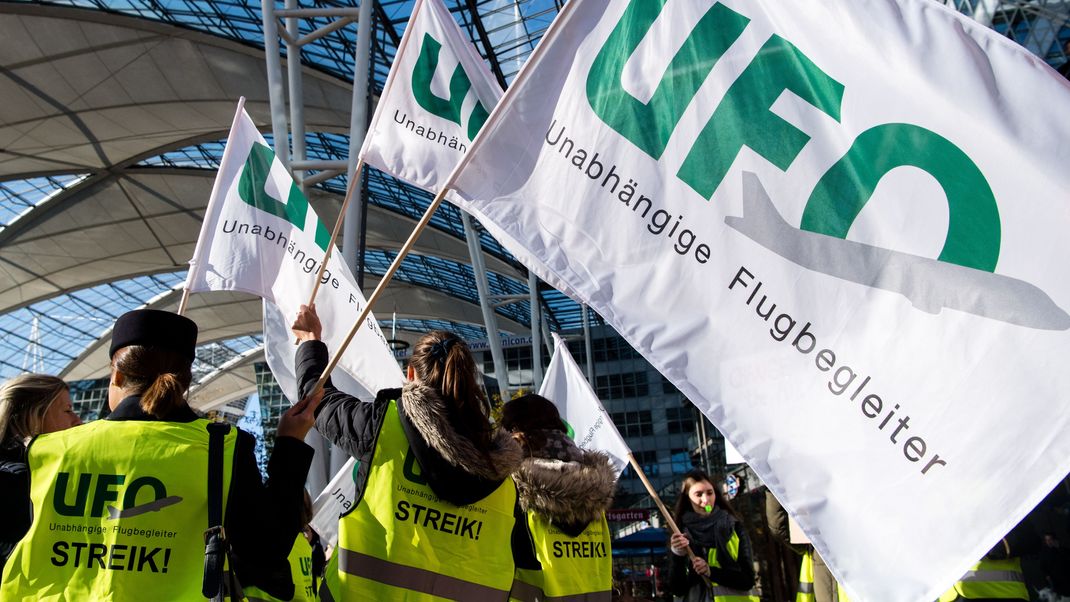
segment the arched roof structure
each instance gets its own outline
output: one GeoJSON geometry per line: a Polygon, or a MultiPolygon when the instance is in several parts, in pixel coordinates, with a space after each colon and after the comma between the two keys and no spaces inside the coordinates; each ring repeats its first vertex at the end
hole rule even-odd
{"type": "MultiPolygon", "coordinates": [[[[187,1],[110,3],[93,2],[1,3],[0,90],[6,101],[0,112],[0,377],[30,369],[58,373],[71,380],[105,377],[111,323],[120,313],[138,307],[174,307],[195,242],[237,98],[245,95],[247,112],[264,131],[270,123],[260,3],[187,1]]],[[[399,338],[415,338],[417,328],[444,327],[479,335],[482,321],[459,212],[450,206],[437,214],[375,310],[384,325],[393,315],[402,326],[399,338]]],[[[225,397],[254,385],[250,367],[262,354],[260,301],[235,292],[192,296],[189,313],[201,326],[200,341],[194,391],[225,397]]],[[[310,158],[346,159],[355,27],[346,27],[302,51],[305,113],[310,158]]],[[[430,201],[428,194],[373,170],[368,176],[365,290],[371,290],[430,201]]],[[[502,46],[506,64],[518,62],[537,42],[524,25],[524,11],[506,2],[457,3],[450,8],[501,70],[493,41],[502,46]],[[480,12],[490,12],[489,34],[480,12]]],[[[381,89],[412,2],[376,2],[372,94],[381,89]]],[[[493,293],[516,294],[526,291],[526,273],[492,238],[480,234],[493,293]]],[[[325,222],[334,221],[346,183],[344,177],[328,181],[308,195],[325,222]]],[[[527,329],[526,307],[499,308],[499,326],[509,333],[527,329]]],[[[536,18],[545,30],[557,4],[540,0],[536,18]]]]}

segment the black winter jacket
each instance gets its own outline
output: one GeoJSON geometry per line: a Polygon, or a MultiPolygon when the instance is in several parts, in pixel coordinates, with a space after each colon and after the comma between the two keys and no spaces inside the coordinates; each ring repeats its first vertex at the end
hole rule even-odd
{"type": "MultiPolygon", "coordinates": [[[[750,590],[755,582],[751,545],[741,523],[734,517],[715,505],[712,515],[702,516],[690,510],[681,517],[679,527],[689,539],[692,551],[703,560],[707,560],[709,551],[716,548],[720,568],[710,566],[710,580],[718,585],[739,590],[750,590]],[[727,545],[733,533],[739,536],[738,558],[733,562],[728,552],[727,545]]],[[[700,576],[692,570],[690,558],[678,556],[670,552],[671,561],[670,588],[674,596],[684,596],[686,600],[703,599],[697,595],[704,587],[700,576]]]]}
{"type": "Polygon", "coordinates": [[[30,484],[25,445],[13,438],[9,438],[0,445],[0,493],[0,514],[3,518],[0,522],[0,572],[17,543],[28,531],[31,524],[32,510],[30,499],[30,484]]]}
{"type": "MultiPolygon", "coordinates": [[[[520,463],[522,452],[509,435],[499,430],[495,439],[496,448],[486,456],[479,454],[470,443],[449,426],[449,419],[432,389],[411,383],[403,389],[386,389],[379,391],[373,403],[367,403],[334,387],[329,378],[324,384],[325,394],[316,412],[316,427],[322,436],[340,447],[358,461],[356,481],[356,501],[360,502],[367,480],[373,453],[389,402],[395,399],[404,433],[423,476],[431,488],[441,499],[460,507],[482,499],[496,490],[520,463]],[[405,399],[422,401],[407,405],[405,399]]],[[[309,394],[328,363],[328,349],[321,341],[306,341],[298,347],[295,366],[302,397],[309,394]]],[[[512,544],[516,565],[521,568],[539,568],[527,530],[525,518],[518,505],[514,508],[515,521],[512,544]]]]}

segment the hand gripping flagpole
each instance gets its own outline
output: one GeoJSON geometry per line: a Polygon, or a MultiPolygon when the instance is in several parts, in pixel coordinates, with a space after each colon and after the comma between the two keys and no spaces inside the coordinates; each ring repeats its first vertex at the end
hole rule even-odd
{"type": "Polygon", "coordinates": [[[326,270],[328,261],[335,246],[349,204],[356,189],[356,183],[360,180],[362,169],[364,165],[364,160],[362,156],[357,163],[352,177],[347,187],[347,191],[334,226],[331,237],[315,281],[314,288],[309,299],[308,305],[312,305],[315,301],[324,274],[326,270]]]}
{"type": "Polygon", "coordinates": [[[431,203],[390,266],[369,298],[362,312],[334,355],[313,389],[313,393],[321,389],[335,367],[357,331],[371,313],[371,309],[379,298],[424,229],[430,221],[434,213],[444,198],[450,186],[444,186],[431,203]]]}
{"type": "MultiPolygon", "coordinates": [[[[628,458],[630,465],[639,477],[664,518],[666,522],[674,534],[682,534],[671,514],[666,508],[632,453],[628,453],[628,458]]],[[[697,557],[689,546],[686,549],[688,558],[692,561],[697,557]]],[[[713,587],[708,576],[699,575],[707,587],[713,587]]]]}

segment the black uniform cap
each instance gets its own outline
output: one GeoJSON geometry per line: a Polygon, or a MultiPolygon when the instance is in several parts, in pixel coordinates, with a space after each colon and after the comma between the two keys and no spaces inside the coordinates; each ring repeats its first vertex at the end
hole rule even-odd
{"type": "Polygon", "coordinates": [[[192,362],[195,358],[195,349],[198,332],[197,324],[188,318],[171,312],[149,309],[140,309],[125,313],[116,320],[113,330],[109,356],[113,357],[118,350],[126,346],[137,345],[167,349],[188,358],[192,362]]]}

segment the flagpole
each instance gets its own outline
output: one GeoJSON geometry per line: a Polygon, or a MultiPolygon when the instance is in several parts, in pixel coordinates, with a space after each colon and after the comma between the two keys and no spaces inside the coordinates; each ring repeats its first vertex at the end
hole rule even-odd
{"type": "Polygon", "coordinates": [[[339,348],[335,353],[328,365],[312,390],[314,392],[320,390],[335,367],[360,326],[366,319],[375,303],[391,280],[403,260],[414,245],[419,236],[430,221],[435,211],[441,203],[449,187],[444,187],[436,196],[409,237],[367,301],[366,305],[339,348]]]}
{"type": "Polygon", "coordinates": [[[187,307],[188,301],[190,296],[190,292],[189,288],[184,288],[177,312],[178,315],[183,315],[187,307]]]}
{"type": "MultiPolygon", "coordinates": [[[[631,452],[629,452],[628,457],[629,463],[644,485],[650,496],[654,501],[666,522],[674,534],[681,534],[681,532],[673,519],[671,514],[666,508],[642,469],[631,452]]],[[[697,557],[688,545],[686,550],[688,558],[693,561],[697,557]]],[[[711,585],[708,577],[700,575],[707,587],[711,585]]]]}
{"type": "Polygon", "coordinates": [[[360,178],[362,169],[364,165],[364,160],[362,156],[357,163],[351,179],[347,187],[347,191],[334,226],[331,237],[315,281],[314,288],[310,296],[308,304],[310,306],[314,303],[326,269],[328,261],[335,246],[344,218],[347,208],[356,189],[356,183],[360,178]]]}

